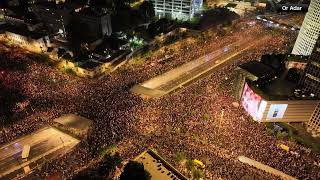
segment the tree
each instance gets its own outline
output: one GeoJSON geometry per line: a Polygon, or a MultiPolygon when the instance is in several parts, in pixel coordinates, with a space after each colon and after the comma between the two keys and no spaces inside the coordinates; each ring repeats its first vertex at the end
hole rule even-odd
{"type": "Polygon", "coordinates": [[[8,6],[8,4],[6,0],[2,0],[1,2],[0,0],[0,8],[7,8],[8,6]]]}
{"type": "Polygon", "coordinates": [[[120,176],[120,180],[151,180],[151,176],[149,172],[144,169],[144,165],[141,163],[134,161],[129,161],[124,168],[124,170],[122,174],[120,176]]]}
{"type": "Polygon", "coordinates": [[[155,13],[153,5],[151,1],[144,1],[139,7],[139,12],[142,17],[146,20],[155,16],[155,13]]]}
{"type": "Polygon", "coordinates": [[[88,2],[88,0],[67,0],[67,2],[68,2],[80,5],[86,5],[88,2]]]}
{"type": "Polygon", "coordinates": [[[92,0],[90,1],[90,5],[91,7],[104,8],[108,8],[113,9],[115,7],[116,1],[114,0],[92,0]]]}

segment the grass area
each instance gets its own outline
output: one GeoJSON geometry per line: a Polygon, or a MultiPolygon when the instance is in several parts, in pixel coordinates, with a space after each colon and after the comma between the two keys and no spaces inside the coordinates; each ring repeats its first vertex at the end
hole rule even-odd
{"type": "Polygon", "coordinates": [[[112,156],[116,154],[118,150],[117,146],[115,144],[111,144],[109,145],[105,148],[101,148],[100,152],[100,156],[104,157],[106,155],[110,155],[112,156]]]}
{"type": "Polygon", "coordinates": [[[176,155],[175,159],[177,160],[175,161],[181,162],[185,161],[187,158],[185,154],[186,153],[181,152],[177,152],[176,155]]]}
{"type": "MultiPolygon", "coordinates": [[[[176,158],[174,159],[180,163],[182,163],[187,170],[189,172],[193,179],[197,180],[198,179],[202,179],[204,176],[204,170],[202,167],[201,169],[198,163],[197,165],[197,162],[193,160],[188,158],[185,153],[181,152],[177,152],[175,157],[176,158]]],[[[199,160],[198,162],[200,162],[199,160]]]]}

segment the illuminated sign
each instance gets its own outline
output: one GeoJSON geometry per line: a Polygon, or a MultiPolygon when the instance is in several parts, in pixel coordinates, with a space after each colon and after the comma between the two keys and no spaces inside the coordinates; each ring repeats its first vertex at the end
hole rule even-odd
{"type": "Polygon", "coordinates": [[[256,120],[261,120],[263,113],[267,103],[264,100],[263,102],[265,103],[261,103],[262,99],[262,98],[253,91],[248,85],[249,84],[245,84],[243,91],[242,97],[241,102],[242,100],[242,105],[247,112],[256,120]],[[259,108],[260,104],[262,104],[261,108],[259,108]]]}
{"type": "Polygon", "coordinates": [[[272,104],[269,109],[269,111],[267,115],[267,119],[276,119],[283,118],[285,112],[287,108],[288,104],[272,104]]]}
{"type": "Polygon", "coordinates": [[[261,120],[263,116],[263,114],[265,110],[267,105],[267,101],[263,100],[262,100],[259,107],[257,115],[257,120],[261,120]]]}

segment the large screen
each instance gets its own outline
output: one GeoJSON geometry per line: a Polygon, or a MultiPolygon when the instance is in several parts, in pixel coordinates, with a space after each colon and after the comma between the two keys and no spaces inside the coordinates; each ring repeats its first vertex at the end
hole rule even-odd
{"type": "Polygon", "coordinates": [[[279,119],[283,118],[284,115],[287,108],[288,104],[272,104],[270,107],[267,117],[267,119],[279,119]]]}
{"type": "Polygon", "coordinates": [[[262,103],[264,104],[263,109],[259,109],[260,104],[262,100],[262,98],[258,95],[249,87],[247,83],[246,83],[244,87],[242,97],[241,99],[242,105],[247,112],[256,120],[261,120],[265,107],[266,103],[262,103]]]}

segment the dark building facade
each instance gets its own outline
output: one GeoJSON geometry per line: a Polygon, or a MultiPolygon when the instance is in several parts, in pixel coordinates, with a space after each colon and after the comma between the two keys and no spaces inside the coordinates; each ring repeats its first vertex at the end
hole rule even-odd
{"type": "Polygon", "coordinates": [[[319,39],[316,46],[311,55],[306,67],[304,76],[303,77],[300,82],[300,83],[304,88],[305,91],[308,91],[312,93],[316,96],[320,97],[320,39],[319,39]]]}
{"type": "Polygon", "coordinates": [[[82,38],[86,40],[87,41],[92,42],[102,38],[106,35],[109,36],[112,34],[111,17],[110,13],[106,12],[104,12],[100,9],[97,9],[85,8],[80,10],[73,13],[72,17],[72,21],[76,23],[77,24],[76,26],[81,28],[81,30],[82,38]]]}
{"type": "MultiPolygon", "coordinates": [[[[304,90],[314,94],[316,96],[320,97],[320,38],[318,38],[316,45],[311,55],[308,63],[306,67],[304,75],[300,82],[301,85],[303,86],[304,90]]],[[[308,127],[313,131],[320,133],[320,104],[319,104],[313,113],[313,114],[308,123],[308,127]]]]}
{"type": "Polygon", "coordinates": [[[63,34],[66,34],[66,26],[68,23],[70,19],[70,15],[71,9],[67,9],[63,6],[52,3],[45,3],[47,4],[35,5],[32,8],[38,17],[51,32],[51,33],[55,33],[60,32],[63,34]]]}

